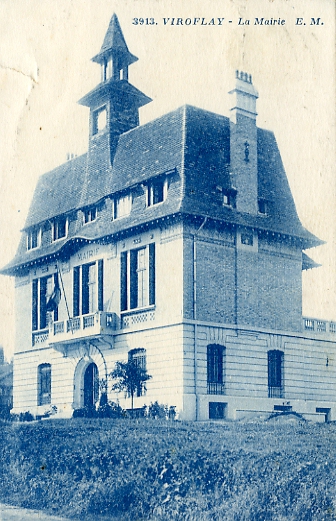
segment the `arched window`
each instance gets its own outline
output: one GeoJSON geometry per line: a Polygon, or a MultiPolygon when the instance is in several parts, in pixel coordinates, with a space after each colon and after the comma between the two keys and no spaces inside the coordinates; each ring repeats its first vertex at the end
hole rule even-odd
{"type": "Polygon", "coordinates": [[[51,403],[51,364],[42,364],[38,366],[38,405],[43,405],[51,403]]]}
{"type": "Polygon", "coordinates": [[[268,351],[268,395],[271,399],[273,397],[282,398],[284,391],[283,376],[284,354],[282,351],[276,350],[268,351]]]}
{"type": "MultiPolygon", "coordinates": [[[[128,354],[128,362],[132,361],[137,367],[139,367],[145,371],[146,371],[146,349],[142,348],[135,348],[137,349],[132,349],[128,354]]],[[[138,397],[139,397],[145,394],[146,388],[144,383],[142,383],[137,386],[137,390],[136,393],[138,397]]]]}
{"type": "Polygon", "coordinates": [[[207,346],[207,394],[225,394],[225,347],[217,344],[211,344],[207,346]]]}

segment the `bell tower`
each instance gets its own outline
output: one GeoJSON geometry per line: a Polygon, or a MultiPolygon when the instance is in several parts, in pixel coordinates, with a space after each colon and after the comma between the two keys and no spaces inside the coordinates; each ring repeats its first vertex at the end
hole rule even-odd
{"type": "Polygon", "coordinates": [[[130,84],[128,80],[128,67],[139,59],[128,50],[117,16],[113,14],[101,48],[99,53],[91,59],[101,67],[101,77],[98,85],[79,101],[79,103],[90,108],[89,137],[89,145],[88,158],[89,164],[100,162],[100,169],[104,163],[107,168],[112,165],[119,137],[123,133],[139,125],[139,108],[152,100],[130,84]]]}

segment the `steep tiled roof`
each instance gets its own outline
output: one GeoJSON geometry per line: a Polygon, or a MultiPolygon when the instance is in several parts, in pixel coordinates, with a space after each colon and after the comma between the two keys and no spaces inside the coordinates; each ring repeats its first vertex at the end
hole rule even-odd
{"type": "Polygon", "coordinates": [[[25,241],[21,241],[16,257],[3,269],[2,273],[12,273],[15,267],[31,262],[40,257],[48,256],[68,247],[67,243],[76,240],[94,240],[167,216],[178,213],[204,216],[236,225],[248,226],[301,239],[303,248],[319,245],[320,241],[302,226],[298,217],[275,138],[272,132],[258,129],[258,186],[259,196],[267,201],[267,215],[250,215],[222,205],[214,193],[217,185],[226,189],[231,189],[230,162],[230,123],[228,118],[193,107],[186,106],[120,135],[112,167],[106,167],[107,162],[101,161],[100,170],[90,171],[87,166],[87,154],[72,160],[41,177],[37,185],[26,223],[26,228],[39,224],[57,215],[75,210],[131,188],[139,190],[143,184],[153,177],[166,173],[174,176],[176,189],[168,192],[168,198],[163,204],[149,208],[143,207],[131,212],[130,216],[114,221],[101,215],[96,221],[88,225],[75,227],[68,238],[35,250],[25,251],[25,241]]]}

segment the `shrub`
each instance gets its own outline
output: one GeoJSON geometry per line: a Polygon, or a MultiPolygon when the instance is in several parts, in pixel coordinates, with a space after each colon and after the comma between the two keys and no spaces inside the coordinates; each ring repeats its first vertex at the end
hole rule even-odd
{"type": "Polygon", "coordinates": [[[125,412],[120,405],[114,402],[108,402],[102,405],[101,402],[97,409],[97,417],[100,418],[121,418],[125,416],[125,412]]]}
{"type": "Polygon", "coordinates": [[[28,411],[24,412],[21,412],[19,415],[19,421],[22,422],[29,422],[34,420],[34,416],[28,411]]]}
{"type": "Polygon", "coordinates": [[[75,418],[96,418],[97,416],[97,412],[95,407],[93,406],[91,407],[85,407],[77,409],[74,410],[73,413],[72,417],[75,418]]]}
{"type": "Polygon", "coordinates": [[[168,407],[167,405],[159,404],[158,401],[154,401],[156,402],[150,404],[148,408],[147,415],[149,418],[158,419],[163,418],[167,418],[168,414],[168,407]]]}

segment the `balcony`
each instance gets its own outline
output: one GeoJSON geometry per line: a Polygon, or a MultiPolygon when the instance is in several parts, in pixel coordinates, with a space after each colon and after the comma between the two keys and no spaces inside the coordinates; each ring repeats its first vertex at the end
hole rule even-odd
{"type": "Polygon", "coordinates": [[[110,336],[114,334],[117,326],[116,313],[96,312],[96,313],[84,315],[72,318],[65,321],[59,321],[51,323],[49,329],[49,344],[65,343],[69,343],[88,338],[110,336]]]}
{"type": "Polygon", "coordinates": [[[326,321],[319,319],[309,318],[303,317],[302,322],[302,327],[304,332],[308,332],[307,331],[318,334],[331,334],[336,336],[336,321],[326,321]]]}

